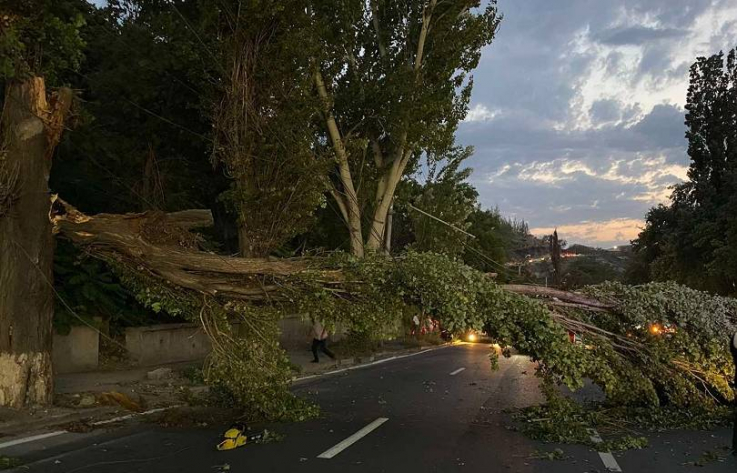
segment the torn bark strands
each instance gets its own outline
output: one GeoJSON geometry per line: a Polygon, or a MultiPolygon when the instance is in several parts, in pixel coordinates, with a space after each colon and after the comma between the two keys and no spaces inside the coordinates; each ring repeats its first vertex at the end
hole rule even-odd
{"type": "MultiPolygon", "coordinates": [[[[59,198],[52,219],[55,232],[88,249],[92,254],[105,259],[112,259],[149,273],[172,284],[213,296],[217,295],[227,298],[259,301],[279,298],[280,286],[274,282],[316,267],[308,259],[299,258],[291,259],[245,258],[224,256],[197,250],[191,242],[196,240],[186,229],[212,225],[212,216],[209,210],[191,210],[174,213],[149,212],[123,215],[105,214],[87,216],[59,198]]],[[[321,276],[333,282],[340,275],[332,271],[322,271],[321,276]]]]}

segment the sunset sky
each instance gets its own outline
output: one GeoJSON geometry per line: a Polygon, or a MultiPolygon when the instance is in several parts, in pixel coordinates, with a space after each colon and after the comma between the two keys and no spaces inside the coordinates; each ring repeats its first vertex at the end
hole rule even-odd
{"type": "MultiPolygon", "coordinates": [[[[484,52],[479,68],[474,73],[475,84],[470,113],[458,132],[458,144],[475,146],[476,152],[468,164],[476,170],[471,177],[484,208],[498,206],[504,215],[526,220],[535,234],[550,233],[555,227],[567,241],[605,247],[629,243],[643,225],[648,208],[667,201],[670,186],[684,179],[689,161],[686,151],[684,114],[689,68],[696,58],[737,46],[737,0],[498,0],[498,6],[504,17],[496,39],[484,52]]],[[[105,0],[90,0],[101,6],[105,0]]]]}
{"type": "Polygon", "coordinates": [[[546,234],[556,226],[563,239],[604,247],[626,243],[636,236],[649,207],[667,201],[669,186],[685,178],[689,161],[686,152],[684,114],[689,68],[697,56],[708,55],[737,46],[737,2],[733,0],[650,0],[630,1],[584,0],[499,0],[498,6],[505,16],[495,42],[486,50],[476,74],[470,114],[460,130],[458,142],[477,148],[469,165],[476,170],[470,179],[478,189],[483,207],[499,206],[503,214],[527,220],[533,233],[546,234]]]}

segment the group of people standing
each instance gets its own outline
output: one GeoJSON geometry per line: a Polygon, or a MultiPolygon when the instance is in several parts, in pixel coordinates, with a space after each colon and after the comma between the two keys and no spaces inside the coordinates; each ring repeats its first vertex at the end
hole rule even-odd
{"type": "Polygon", "coordinates": [[[412,326],[410,334],[414,336],[418,336],[433,332],[440,331],[440,327],[439,322],[428,317],[424,321],[421,321],[418,315],[414,315],[412,322],[412,326]]]}

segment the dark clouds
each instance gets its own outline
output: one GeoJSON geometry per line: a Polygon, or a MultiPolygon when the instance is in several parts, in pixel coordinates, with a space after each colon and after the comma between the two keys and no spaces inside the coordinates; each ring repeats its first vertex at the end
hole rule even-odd
{"type": "Polygon", "coordinates": [[[532,228],[569,225],[587,242],[604,246],[624,242],[613,238],[613,234],[632,236],[648,208],[668,195],[667,187],[683,177],[687,163],[683,104],[684,106],[689,66],[695,57],[727,47],[737,34],[729,25],[737,19],[737,10],[726,0],[653,0],[606,2],[583,0],[560,0],[553,3],[546,0],[500,0],[499,5],[505,16],[496,41],[485,53],[476,74],[471,118],[459,129],[459,142],[476,146],[476,153],[470,164],[476,170],[472,178],[485,206],[499,205],[503,212],[528,220],[532,228]],[[607,221],[619,230],[608,233],[607,221]],[[630,223],[631,232],[621,230],[630,223]]]}

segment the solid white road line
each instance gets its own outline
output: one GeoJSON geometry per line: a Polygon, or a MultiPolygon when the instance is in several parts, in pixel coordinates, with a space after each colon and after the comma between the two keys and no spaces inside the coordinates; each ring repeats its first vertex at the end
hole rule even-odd
{"type": "Polygon", "coordinates": [[[463,371],[467,368],[464,367],[462,367],[450,373],[451,376],[454,376],[463,371]]]}
{"type": "Polygon", "coordinates": [[[327,459],[331,459],[350,446],[377,428],[388,420],[388,418],[378,418],[352,435],[319,455],[317,458],[327,459]]]}
{"type": "MultiPolygon", "coordinates": [[[[69,433],[67,430],[60,430],[42,434],[31,436],[0,443],[0,449],[6,448],[57,436],[69,433]]],[[[144,412],[131,414],[105,420],[89,423],[93,426],[98,426],[126,420],[137,417],[151,414],[168,410],[173,408],[180,407],[179,405],[169,407],[152,409],[144,412]]]]}
{"type": "Polygon", "coordinates": [[[67,431],[56,431],[47,433],[18,439],[1,443],[0,444],[0,449],[6,448],[26,443],[53,437],[67,433],[67,431]]]}
{"type": "MultiPolygon", "coordinates": [[[[616,461],[613,455],[609,452],[598,452],[599,455],[606,469],[611,472],[622,472],[621,468],[616,461]]],[[[598,444],[603,442],[598,432],[594,429],[588,429],[590,434],[590,438],[593,442],[598,444]]]]}

